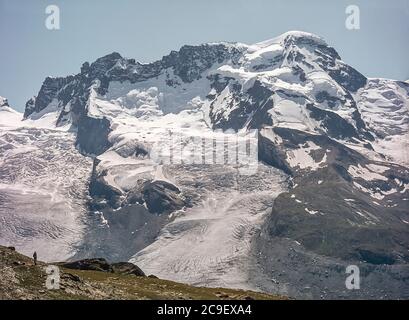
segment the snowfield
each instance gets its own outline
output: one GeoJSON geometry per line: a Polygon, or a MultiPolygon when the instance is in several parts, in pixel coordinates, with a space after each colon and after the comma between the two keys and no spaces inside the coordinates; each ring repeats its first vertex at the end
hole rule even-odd
{"type": "Polygon", "coordinates": [[[21,114],[0,109],[0,119],[6,120],[4,125],[0,127],[0,244],[14,246],[19,251],[30,256],[36,251],[40,260],[47,261],[60,261],[68,259],[75,254],[77,245],[81,242],[85,228],[86,221],[88,185],[92,167],[92,161],[79,153],[75,148],[74,144],[75,138],[74,134],[66,131],[34,128],[28,122],[27,127],[22,126],[21,114]]]}
{"type": "Polygon", "coordinates": [[[263,223],[276,196],[285,190],[284,183],[285,176],[278,170],[260,165],[257,175],[250,176],[240,176],[230,167],[208,167],[206,172],[199,167],[184,167],[184,172],[167,171],[168,175],[172,174],[177,185],[185,184],[189,181],[204,181],[204,189],[200,194],[201,200],[198,205],[178,213],[175,219],[164,228],[155,242],[135,255],[130,261],[140,266],[147,272],[166,279],[203,286],[241,288],[255,289],[248,278],[248,271],[254,262],[250,248],[254,236],[263,223]]]}

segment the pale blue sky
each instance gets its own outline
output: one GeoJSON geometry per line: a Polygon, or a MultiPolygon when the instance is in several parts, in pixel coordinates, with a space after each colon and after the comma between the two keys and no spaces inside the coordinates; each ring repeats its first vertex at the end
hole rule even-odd
{"type": "Polygon", "coordinates": [[[369,77],[383,77],[404,80],[409,78],[409,0],[259,0],[115,0],[0,0],[0,95],[8,98],[11,106],[23,111],[25,102],[40,89],[42,82],[46,76],[63,76],[79,72],[81,64],[86,61],[92,62],[97,58],[113,51],[142,62],[154,61],[185,44],[195,44],[218,41],[234,41],[253,43],[268,39],[290,30],[301,30],[311,32],[321,36],[336,49],[345,61],[369,77]],[[51,4],[59,5],[61,13],[61,30],[51,31],[45,28],[45,7],[51,4]],[[351,31],[345,28],[345,8],[350,4],[359,5],[361,13],[361,30],[351,31]]]}

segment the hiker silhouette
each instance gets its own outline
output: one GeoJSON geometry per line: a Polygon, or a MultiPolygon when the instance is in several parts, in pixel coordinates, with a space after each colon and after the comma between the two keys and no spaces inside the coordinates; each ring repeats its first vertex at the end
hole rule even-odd
{"type": "Polygon", "coordinates": [[[37,253],[35,252],[33,253],[34,265],[37,265],[37,253]]]}

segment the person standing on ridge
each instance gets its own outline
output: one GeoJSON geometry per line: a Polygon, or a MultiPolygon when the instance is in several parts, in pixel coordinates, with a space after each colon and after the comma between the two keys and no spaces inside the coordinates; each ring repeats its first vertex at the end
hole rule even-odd
{"type": "Polygon", "coordinates": [[[37,255],[36,250],[33,254],[34,264],[35,265],[37,265],[37,255]]]}

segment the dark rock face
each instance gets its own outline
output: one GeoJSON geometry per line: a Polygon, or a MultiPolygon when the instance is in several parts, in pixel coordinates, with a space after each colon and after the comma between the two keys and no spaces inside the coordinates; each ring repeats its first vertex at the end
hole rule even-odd
{"type": "Polygon", "coordinates": [[[98,199],[103,199],[107,200],[111,207],[119,207],[119,198],[122,194],[121,191],[106,183],[104,179],[107,173],[106,171],[102,171],[101,173],[97,173],[97,165],[99,164],[99,160],[95,158],[93,164],[93,168],[89,188],[90,196],[95,200],[91,202],[91,208],[96,210],[101,209],[96,204],[98,199]]]}
{"type": "Polygon", "coordinates": [[[111,264],[106,261],[105,259],[101,258],[94,258],[92,259],[87,259],[71,262],[59,263],[60,266],[68,269],[83,270],[91,270],[105,272],[109,272],[113,273],[130,275],[141,276],[145,276],[144,272],[137,266],[131,263],[127,262],[119,262],[111,264]]]}
{"type": "Polygon", "coordinates": [[[143,198],[150,212],[159,214],[171,212],[182,208],[186,205],[183,200],[180,196],[180,190],[175,186],[167,182],[163,181],[154,181],[150,182],[145,182],[142,188],[142,192],[143,198]]]}
{"type": "Polygon", "coordinates": [[[300,299],[407,299],[409,295],[408,284],[409,268],[404,265],[377,265],[354,261],[344,261],[326,256],[316,254],[305,249],[302,244],[298,245],[294,240],[277,237],[273,238],[267,233],[262,232],[260,240],[255,243],[253,250],[258,253],[258,260],[262,267],[270,271],[260,278],[260,272],[251,271],[250,275],[259,285],[259,289],[271,292],[283,292],[292,297],[300,299]],[[348,290],[345,285],[347,265],[355,264],[360,268],[361,290],[348,290]]]}
{"type": "MultiPolygon", "coordinates": [[[[398,174],[400,181],[406,181],[407,169],[391,167],[386,175],[389,181],[368,181],[349,176],[348,169],[349,164],[365,164],[362,156],[341,145],[323,144],[324,140],[318,136],[315,141],[317,145],[330,149],[333,156],[328,157],[329,166],[312,171],[293,170],[289,191],[281,194],[275,199],[272,210],[260,232],[253,244],[253,252],[257,252],[255,259],[261,266],[261,270],[269,270],[251,274],[262,289],[269,291],[284,292],[296,298],[323,299],[361,299],[365,297],[395,299],[409,296],[408,283],[409,267],[408,242],[409,236],[408,229],[401,221],[408,218],[408,205],[400,196],[374,200],[371,196],[354,188],[354,182],[358,182],[366,188],[383,188],[387,190],[394,188],[403,192],[393,181],[398,174]],[[354,292],[345,288],[345,270],[348,265],[359,265],[361,277],[361,289],[354,292]],[[387,205],[392,198],[396,206],[387,205]]],[[[286,134],[293,142],[296,136],[286,134]]],[[[407,197],[409,193],[406,191],[403,197],[407,197]]]]}
{"type": "Polygon", "coordinates": [[[110,122],[105,118],[99,119],[87,116],[84,116],[79,119],[78,126],[77,139],[76,143],[81,151],[83,151],[88,154],[98,155],[104,152],[111,147],[112,144],[108,141],[108,136],[110,132],[110,122]]]}
{"type": "MultiPolygon", "coordinates": [[[[348,169],[350,165],[361,166],[372,164],[366,157],[325,135],[311,135],[307,133],[287,128],[273,128],[273,132],[280,137],[280,143],[275,143],[261,134],[259,140],[259,159],[290,174],[289,191],[281,194],[275,199],[272,210],[253,245],[257,254],[256,261],[262,265],[261,270],[273,270],[252,275],[258,280],[261,274],[265,279],[259,283],[261,289],[279,292],[284,289],[291,296],[303,298],[314,298],[405,297],[409,296],[407,280],[409,256],[409,234],[407,228],[402,221],[407,221],[408,204],[405,200],[409,194],[402,186],[408,178],[409,170],[398,165],[383,163],[388,168],[383,174],[386,180],[368,179],[352,176],[348,169]],[[310,154],[318,163],[322,157],[322,151],[326,152],[326,166],[313,170],[303,169],[289,165],[285,158],[287,153],[300,147],[311,141],[320,148],[310,154]],[[345,267],[352,264],[359,265],[362,281],[366,285],[359,294],[344,289],[345,267]],[[392,194],[383,198],[375,199],[368,193],[356,188],[356,182],[368,190],[382,190],[387,193],[392,190],[392,194]],[[291,289],[283,284],[291,283],[291,289]],[[388,279],[388,285],[384,284],[384,279],[388,279]]],[[[324,115],[322,120],[329,121],[324,115]]]]}
{"type": "Polygon", "coordinates": [[[149,212],[158,214],[169,213],[183,208],[187,204],[179,189],[175,186],[165,181],[145,181],[127,193],[125,204],[145,204],[149,211],[149,212]]]}
{"type": "Polygon", "coordinates": [[[72,262],[62,263],[60,264],[61,266],[69,269],[86,270],[91,270],[98,271],[109,272],[113,271],[111,266],[105,259],[101,258],[95,258],[93,259],[86,259],[72,262]]]}
{"type": "MultiPolygon", "coordinates": [[[[407,252],[407,232],[401,221],[406,218],[404,212],[407,207],[405,201],[394,199],[400,204],[396,207],[386,206],[388,200],[379,199],[377,204],[367,193],[354,190],[353,182],[357,182],[365,188],[388,191],[394,189],[406,192],[395,181],[407,181],[408,169],[391,164],[386,174],[388,181],[380,180],[366,180],[351,176],[348,172],[349,165],[362,166],[371,162],[359,153],[323,135],[311,135],[307,133],[287,128],[275,128],[273,132],[281,137],[282,143],[277,145],[261,135],[259,141],[259,158],[263,161],[281,169],[293,176],[293,184],[297,187],[279,196],[275,201],[272,214],[269,219],[269,231],[272,237],[281,237],[294,239],[302,242],[305,247],[322,255],[331,256],[347,260],[363,260],[375,264],[391,264],[396,262],[407,263],[409,259],[407,252]],[[317,170],[304,170],[290,167],[286,160],[286,153],[290,150],[295,150],[309,141],[320,147],[317,151],[326,150],[327,154],[326,166],[317,170]],[[298,202],[290,198],[290,193],[295,195],[298,202]],[[388,253],[384,251],[385,247],[394,248],[388,253]],[[379,207],[383,202],[386,207],[379,211],[379,207]],[[305,208],[315,213],[307,214],[305,208]],[[349,202],[344,199],[354,199],[349,202]]],[[[317,162],[321,159],[323,154],[317,155],[317,162]]]]}
{"type": "Polygon", "coordinates": [[[380,265],[392,265],[396,262],[396,258],[391,253],[384,250],[376,252],[369,250],[359,248],[358,247],[357,252],[361,260],[368,262],[369,264],[380,265]]]}
{"type": "Polygon", "coordinates": [[[321,91],[317,93],[315,97],[317,102],[320,103],[324,102],[325,101],[327,102],[329,107],[332,108],[334,108],[339,104],[345,103],[345,100],[342,100],[337,97],[332,96],[326,91],[321,91]]]}
{"type": "Polygon", "coordinates": [[[231,90],[235,93],[234,98],[229,103],[225,110],[214,112],[214,102],[211,106],[209,115],[212,121],[213,128],[226,130],[231,129],[236,130],[243,128],[247,122],[247,127],[254,129],[262,127],[264,125],[272,125],[272,120],[267,111],[273,107],[272,96],[273,92],[261,84],[260,81],[255,81],[254,85],[245,93],[241,92],[241,86],[238,86],[237,83],[231,82],[230,85],[231,90]],[[228,111],[236,104],[236,108],[231,112],[228,111]]]}
{"type": "Polygon", "coordinates": [[[107,173],[106,169],[98,172],[97,168],[99,163],[99,159],[94,159],[93,170],[90,183],[89,191],[93,200],[89,202],[92,210],[99,210],[104,209],[106,205],[101,205],[101,200],[105,201],[112,208],[119,209],[120,207],[134,205],[141,205],[145,204],[150,213],[154,213],[159,215],[163,214],[167,214],[180,209],[187,205],[187,201],[177,187],[165,181],[155,180],[137,181],[137,186],[128,191],[119,190],[109,184],[105,179],[107,173]]]}
{"type": "Polygon", "coordinates": [[[348,91],[355,92],[359,89],[365,86],[367,79],[360,73],[351,67],[347,65],[343,64],[341,68],[337,70],[330,70],[329,75],[348,91]]]}
{"type": "Polygon", "coordinates": [[[60,277],[65,280],[69,280],[77,283],[81,283],[82,281],[82,280],[79,276],[71,274],[72,273],[65,273],[60,277]]]}
{"type": "Polygon", "coordinates": [[[184,46],[178,51],[173,51],[167,56],[163,57],[162,63],[165,68],[172,67],[175,74],[179,76],[184,82],[191,82],[200,78],[203,71],[209,68],[215,63],[220,63],[229,58],[237,58],[239,51],[235,48],[229,49],[229,47],[223,44],[211,45],[206,44],[198,46],[184,46]]]}
{"type": "Polygon", "coordinates": [[[27,102],[24,117],[27,117],[34,112],[40,112],[49,105],[54,98],[56,98],[60,90],[66,85],[71,82],[74,78],[73,76],[69,76],[64,78],[62,77],[55,78],[47,77],[43,83],[38,95],[35,99],[31,99],[27,102]]]}
{"type": "Polygon", "coordinates": [[[25,107],[24,118],[26,118],[30,115],[35,112],[35,105],[36,97],[31,97],[26,103],[25,107]]]}
{"type": "Polygon", "coordinates": [[[316,120],[321,121],[321,125],[326,131],[329,136],[334,138],[343,139],[360,138],[354,126],[341,117],[336,113],[320,109],[312,105],[307,105],[307,108],[310,112],[311,117],[316,120]]]}
{"type": "Polygon", "coordinates": [[[290,166],[286,159],[286,155],[289,151],[298,149],[301,146],[310,141],[320,147],[319,154],[316,155],[317,163],[323,156],[323,150],[329,150],[330,152],[327,162],[334,164],[340,164],[344,167],[348,167],[350,165],[364,164],[369,161],[359,153],[332,139],[325,135],[315,135],[305,132],[293,129],[278,127],[270,129],[283,140],[282,144],[275,144],[269,139],[260,134],[258,146],[259,154],[259,159],[264,162],[278,168],[291,175],[296,175],[299,170],[290,166]]]}
{"type": "Polygon", "coordinates": [[[138,276],[145,276],[145,273],[137,266],[131,263],[127,262],[117,262],[119,263],[114,263],[111,265],[114,273],[122,274],[126,274],[138,276]]]}
{"type": "Polygon", "coordinates": [[[0,97],[0,108],[5,107],[9,107],[8,100],[4,98],[0,97]]]}
{"type": "Polygon", "coordinates": [[[286,163],[284,159],[285,157],[285,153],[269,139],[264,137],[263,135],[259,134],[258,139],[258,154],[259,160],[267,164],[282,170],[286,173],[291,175],[293,173],[293,169],[286,163]]]}
{"type": "Polygon", "coordinates": [[[114,151],[120,155],[122,157],[126,158],[131,157],[144,158],[148,156],[149,152],[145,146],[136,141],[129,141],[115,148],[114,147],[114,151]]]}
{"type": "Polygon", "coordinates": [[[346,181],[335,172],[333,168],[329,167],[318,171],[305,177],[296,177],[294,182],[299,185],[288,193],[280,195],[276,200],[271,215],[268,220],[268,231],[271,237],[289,238],[299,241],[308,250],[324,256],[332,257],[348,261],[365,261],[370,264],[381,264],[408,263],[409,259],[407,239],[408,233],[399,218],[403,213],[399,209],[385,208],[381,213],[368,195],[351,191],[350,182],[346,181]],[[294,194],[298,202],[291,198],[290,194],[294,194]],[[343,199],[354,199],[351,203],[343,199]],[[322,184],[317,184],[318,180],[323,180],[322,184]],[[306,208],[312,213],[306,212],[306,208]],[[377,221],[383,221],[380,225],[377,221]]]}
{"type": "Polygon", "coordinates": [[[83,244],[78,248],[78,252],[73,259],[78,260],[93,257],[104,257],[110,261],[115,262],[128,261],[132,256],[152,243],[159,235],[162,229],[169,221],[169,216],[165,214],[159,215],[150,213],[144,205],[136,204],[127,204],[122,206],[106,204],[98,202],[99,197],[93,197],[93,202],[91,205],[92,212],[89,213],[90,225],[84,237],[83,244]],[[94,210],[101,212],[106,220],[106,224],[101,224],[100,214],[95,212],[94,210]]]}
{"type": "MultiPolygon", "coordinates": [[[[96,60],[93,64],[84,64],[80,73],[74,76],[69,76],[65,78],[46,78],[37,97],[33,98],[27,102],[24,117],[26,118],[45,109],[53,99],[56,99],[61,110],[58,119],[57,125],[63,124],[70,120],[73,126],[77,128],[77,144],[80,150],[87,154],[93,154],[97,155],[103,152],[111,146],[108,140],[108,135],[110,131],[110,124],[108,120],[104,118],[101,119],[88,115],[88,99],[92,88],[101,94],[105,92],[109,83],[110,76],[109,72],[118,62],[123,60],[119,54],[114,53],[96,60]]],[[[112,78],[116,80],[116,73],[112,70],[113,74],[112,78]]]]}

